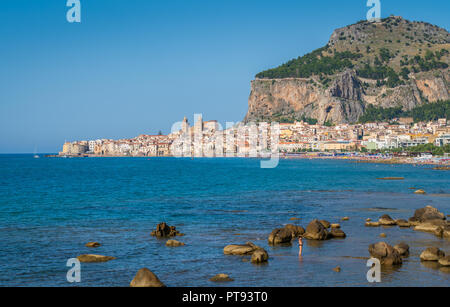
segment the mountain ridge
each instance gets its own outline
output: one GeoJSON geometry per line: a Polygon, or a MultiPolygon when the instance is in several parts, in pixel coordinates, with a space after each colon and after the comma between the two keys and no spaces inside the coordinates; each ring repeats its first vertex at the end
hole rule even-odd
{"type": "Polygon", "coordinates": [[[320,123],[352,123],[358,121],[369,105],[386,108],[401,107],[407,111],[424,104],[450,99],[449,86],[450,79],[449,66],[450,35],[447,30],[424,22],[412,22],[397,16],[392,16],[375,23],[364,21],[334,30],[327,45],[288,62],[276,68],[267,70],[257,74],[251,85],[251,91],[249,99],[249,109],[244,121],[289,121],[307,118],[316,120],[320,123]]]}

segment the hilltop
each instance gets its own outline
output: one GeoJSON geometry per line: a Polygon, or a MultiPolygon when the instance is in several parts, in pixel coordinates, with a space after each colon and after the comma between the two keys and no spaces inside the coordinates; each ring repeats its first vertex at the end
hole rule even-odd
{"type": "Polygon", "coordinates": [[[392,16],[377,22],[362,21],[352,25],[334,30],[327,45],[310,53],[292,60],[278,67],[257,74],[252,86],[249,102],[249,109],[245,121],[278,121],[287,122],[304,119],[311,122],[328,123],[355,123],[370,109],[401,108],[405,113],[425,104],[449,100],[449,83],[450,35],[447,30],[424,22],[412,22],[397,16],[392,16]]]}

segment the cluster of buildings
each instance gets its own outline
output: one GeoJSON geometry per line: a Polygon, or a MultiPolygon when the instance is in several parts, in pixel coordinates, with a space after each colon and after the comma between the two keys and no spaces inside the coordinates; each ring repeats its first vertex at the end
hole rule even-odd
{"type": "Polygon", "coordinates": [[[65,142],[60,156],[120,156],[143,157],[164,157],[168,156],[189,157],[265,157],[275,152],[288,153],[293,153],[305,151],[332,152],[358,151],[364,149],[370,151],[388,149],[413,147],[418,145],[431,143],[437,146],[442,146],[450,144],[450,123],[445,118],[434,122],[420,123],[413,123],[411,118],[398,119],[397,124],[381,123],[355,124],[342,124],[334,126],[311,125],[304,122],[297,122],[289,124],[271,124],[267,123],[249,124],[238,123],[229,125],[224,130],[217,121],[203,121],[202,117],[198,116],[194,125],[190,126],[186,118],[181,122],[174,125],[170,135],[141,135],[133,139],[113,140],[108,139],[72,142],[65,142]]]}

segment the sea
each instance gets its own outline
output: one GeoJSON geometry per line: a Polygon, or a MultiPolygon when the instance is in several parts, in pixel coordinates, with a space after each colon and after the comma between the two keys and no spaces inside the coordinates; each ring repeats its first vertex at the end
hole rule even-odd
{"type": "Polygon", "coordinates": [[[416,209],[431,205],[450,215],[450,172],[433,170],[431,166],[368,164],[342,160],[281,160],[276,169],[261,169],[259,159],[227,158],[183,159],[177,158],[35,158],[31,155],[0,155],[0,286],[73,287],[127,287],[139,269],[148,267],[168,287],[211,287],[216,286],[241,287],[312,287],[316,286],[397,287],[450,286],[450,271],[431,263],[421,263],[419,256],[425,248],[435,246],[450,254],[450,241],[430,234],[396,227],[382,228],[365,228],[366,218],[376,220],[386,213],[395,219],[412,217],[416,209]],[[299,245],[269,246],[267,240],[272,230],[288,224],[307,226],[310,221],[317,218],[340,224],[348,238],[317,242],[305,241],[302,259],[298,255],[299,245]],[[380,284],[367,281],[368,245],[382,241],[394,245],[405,241],[410,247],[410,255],[398,268],[382,268],[380,284]],[[223,248],[230,244],[243,244],[251,241],[267,250],[270,258],[266,265],[251,264],[249,257],[224,255],[223,248]],[[82,254],[98,254],[117,258],[105,263],[82,263],[80,284],[67,281],[68,260],[82,254]],[[154,238],[150,234],[161,221],[175,227],[186,236],[175,238],[187,245],[175,248],[165,247],[166,240],[154,238]],[[222,284],[213,283],[209,279],[219,273],[228,274],[234,281],[222,284]],[[90,241],[101,242],[101,247],[95,249],[84,247],[90,241]],[[398,181],[382,181],[379,177],[405,177],[398,181]],[[424,189],[428,195],[414,195],[415,189],[424,189]],[[332,271],[337,266],[341,266],[341,272],[332,271]]]}

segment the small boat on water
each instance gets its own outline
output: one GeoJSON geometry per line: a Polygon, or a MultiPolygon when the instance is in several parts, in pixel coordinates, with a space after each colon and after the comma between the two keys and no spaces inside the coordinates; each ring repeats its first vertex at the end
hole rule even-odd
{"type": "Polygon", "coordinates": [[[33,157],[33,158],[38,159],[41,157],[39,155],[35,154],[33,157]]]}

